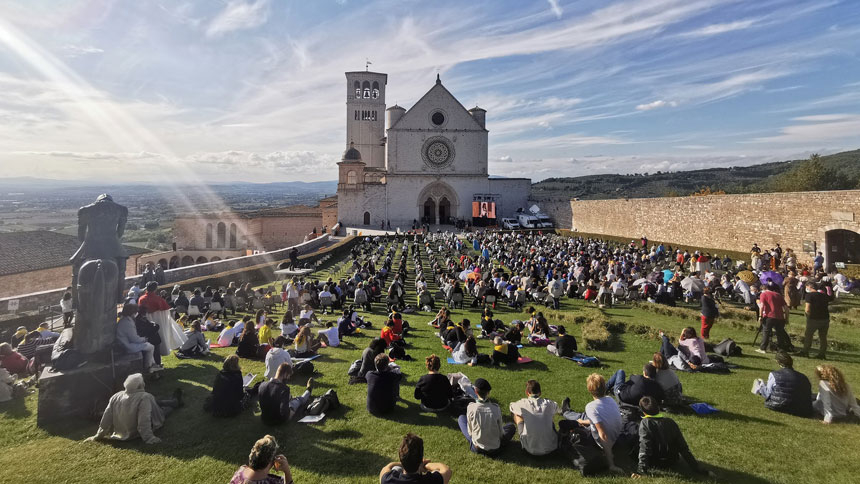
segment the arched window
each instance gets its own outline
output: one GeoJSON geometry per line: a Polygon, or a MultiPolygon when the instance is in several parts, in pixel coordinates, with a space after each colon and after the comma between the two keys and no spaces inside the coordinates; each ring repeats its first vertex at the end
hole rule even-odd
{"type": "Polygon", "coordinates": [[[196,259],[195,264],[204,264],[208,262],[207,258],[203,256],[201,256],[196,259]]]}
{"type": "Polygon", "coordinates": [[[370,98],[371,94],[370,84],[368,81],[364,81],[363,85],[362,86],[364,94],[363,97],[366,98],[370,98]]]}
{"type": "Polygon", "coordinates": [[[224,248],[226,244],[225,245],[226,235],[226,224],[223,222],[219,222],[217,226],[216,245],[217,248],[224,248]]]}
{"type": "Polygon", "coordinates": [[[353,185],[357,184],[357,176],[356,172],[351,170],[347,174],[347,184],[353,185]]]}
{"type": "Polygon", "coordinates": [[[206,227],[205,244],[206,248],[212,248],[213,246],[213,226],[210,222],[206,227]]]}
{"type": "Polygon", "coordinates": [[[374,81],[372,85],[372,98],[376,100],[379,96],[379,83],[375,81],[374,81]]]}
{"type": "Polygon", "coordinates": [[[363,219],[364,226],[365,225],[370,225],[370,213],[368,212],[364,212],[363,219]]]}
{"type": "Polygon", "coordinates": [[[237,246],[237,227],[235,223],[231,223],[230,225],[229,238],[229,247],[232,248],[236,248],[237,246]]]}
{"type": "Polygon", "coordinates": [[[193,265],[195,262],[193,257],[186,255],[181,259],[181,263],[180,263],[182,267],[193,265]]]}
{"type": "Polygon", "coordinates": [[[355,98],[361,98],[361,92],[362,94],[361,87],[359,81],[354,81],[355,98]]]}

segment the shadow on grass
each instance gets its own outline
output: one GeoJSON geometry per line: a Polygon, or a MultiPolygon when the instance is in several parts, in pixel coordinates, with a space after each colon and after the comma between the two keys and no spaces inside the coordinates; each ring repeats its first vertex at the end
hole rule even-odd
{"type": "MultiPolygon", "coordinates": [[[[0,404],[0,413],[5,414],[5,416],[15,419],[20,419],[30,417],[33,413],[26,407],[26,398],[15,398],[11,400],[0,404]]],[[[34,399],[37,395],[33,395],[34,399]]]]}
{"type": "Polygon", "coordinates": [[[395,410],[391,413],[377,418],[394,421],[399,423],[424,426],[445,427],[459,430],[457,422],[457,416],[448,411],[439,413],[427,412],[422,411],[419,404],[413,401],[401,398],[398,402],[395,410]]]}

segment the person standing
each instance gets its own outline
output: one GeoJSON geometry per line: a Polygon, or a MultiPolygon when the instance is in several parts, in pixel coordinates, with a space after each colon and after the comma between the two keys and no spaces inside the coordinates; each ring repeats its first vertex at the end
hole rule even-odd
{"type": "Polygon", "coordinates": [[[788,307],[782,294],[776,290],[777,286],[774,284],[767,284],[759,299],[761,309],[760,320],[764,326],[762,341],[760,347],[756,351],[763,354],[767,352],[771,341],[772,333],[776,331],[777,345],[781,350],[789,350],[792,346],[788,335],[785,329],[787,321],[788,307]]]}
{"type": "Polygon", "coordinates": [[[701,337],[704,339],[709,339],[709,333],[716,319],[719,315],[719,311],[715,300],[713,296],[711,288],[709,286],[704,288],[701,300],[701,337]]]}
{"type": "Polygon", "coordinates": [[[814,334],[818,331],[819,343],[819,349],[818,358],[822,359],[826,359],[827,339],[830,317],[828,305],[830,299],[825,293],[819,292],[815,284],[810,280],[806,285],[805,306],[806,324],[803,349],[797,356],[808,357],[814,334]]]}

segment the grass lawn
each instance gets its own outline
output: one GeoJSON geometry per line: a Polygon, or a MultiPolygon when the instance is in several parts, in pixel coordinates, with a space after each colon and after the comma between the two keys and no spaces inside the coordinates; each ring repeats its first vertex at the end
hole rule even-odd
{"type": "MultiPolygon", "coordinates": [[[[422,413],[412,395],[414,383],[424,373],[423,358],[434,352],[443,358],[443,373],[463,372],[473,380],[481,376],[492,382],[492,398],[500,404],[506,421],[510,421],[509,403],[524,396],[525,382],[533,377],[541,382],[545,397],[559,401],[570,395],[573,409],[581,410],[590,399],[584,381],[593,370],[550,356],[543,348],[527,347],[520,352],[536,361],[511,369],[446,364],[445,351],[427,323],[433,316],[427,313],[405,315],[414,329],[408,352],[415,360],[401,363],[405,377],[397,412],[385,419],[370,416],[365,409],[366,385],[347,385],[346,369],[377,332],[348,338],[339,348],[326,348],[314,363],[317,370],[315,396],[335,387],[343,405],[321,425],[289,424],[273,428],[260,423],[258,408],[233,419],[216,419],[202,412],[202,403],[228,349],[218,349],[208,360],[179,360],[172,356],[164,358],[163,378],[146,386],[156,396],[169,394],[177,385],[185,390],[186,406],[168,417],[165,427],[156,433],[164,442],[150,447],[138,441],[127,443],[82,443],[84,438],[95,433],[97,422],[72,422],[46,430],[36,426],[37,394],[22,402],[0,405],[0,465],[4,482],[227,482],[238,466],[245,463],[253,441],[267,433],[275,434],[291,464],[296,482],[375,483],[380,468],[396,458],[396,449],[403,434],[412,431],[424,438],[426,457],[450,465],[455,482],[555,483],[582,479],[561,454],[533,459],[521,450],[516,439],[496,460],[470,453],[453,417],[422,413]]],[[[718,320],[711,334],[713,341],[732,336],[743,348],[744,356],[730,360],[741,367],[729,375],[679,373],[686,394],[716,406],[721,412],[710,416],[674,415],[695,454],[723,482],[854,482],[860,469],[860,427],[854,425],[826,425],[769,411],[750,390],[753,378],[764,378],[775,366],[772,357],[753,353],[753,331],[722,326],[718,320]]],[[[656,338],[622,333],[617,351],[594,352],[607,366],[598,370],[607,377],[619,367],[636,374],[660,346],[656,338]]],[[[698,326],[698,321],[658,315],[650,311],[622,306],[605,311],[613,321],[647,325],[675,335],[686,325],[698,326]]],[[[842,369],[854,387],[860,389],[860,354],[856,352],[829,352],[829,361],[842,369]]],[[[832,335],[842,342],[860,347],[859,325],[832,324],[832,335]]],[[[795,367],[809,376],[815,388],[814,369],[819,360],[798,358],[795,367]]],[[[668,473],[645,480],[675,482],[695,480],[685,473],[668,473]]],[[[242,370],[263,376],[263,363],[242,359],[242,370]]],[[[582,306],[582,301],[563,300],[561,314],[575,314],[582,306]]],[[[495,314],[506,323],[525,314],[500,307],[495,314]]],[[[370,313],[362,313],[378,327],[384,318],[381,303],[370,313]]],[[[474,323],[479,320],[479,311],[454,310],[454,319],[467,317],[474,323]]],[[[565,320],[568,331],[580,340],[580,327],[565,320]]],[[[414,280],[411,272],[405,288],[414,302],[414,280]]],[[[305,382],[303,378],[293,382],[293,394],[299,394],[305,382]]],[[[801,313],[793,313],[792,326],[803,325],[801,313]]],[[[479,339],[479,351],[489,352],[489,342],[479,339]]],[[[627,478],[606,476],[591,481],[606,482],[627,478]]],[[[860,306],[859,297],[838,304],[860,306]]],[[[623,460],[620,465],[631,472],[633,463],[623,460]]],[[[329,275],[330,269],[317,273],[321,280],[329,275]]]]}

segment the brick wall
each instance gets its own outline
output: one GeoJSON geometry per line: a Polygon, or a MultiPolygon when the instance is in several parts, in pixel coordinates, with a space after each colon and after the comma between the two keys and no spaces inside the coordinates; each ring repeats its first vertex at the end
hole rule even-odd
{"type": "Polygon", "coordinates": [[[524,208],[527,209],[536,203],[541,211],[551,217],[554,223],[556,228],[563,229],[570,229],[572,217],[571,208],[571,201],[568,199],[547,199],[543,200],[529,200],[527,204],[524,208]]]}
{"type": "Polygon", "coordinates": [[[779,243],[783,249],[793,248],[801,262],[809,262],[813,254],[803,252],[803,241],[814,242],[817,250],[828,252],[825,242],[825,233],[830,230],[845,229],[860,232],[860,190],[803,192],[638,199],[597,200],[570,201],[572,230],[633,238],[638,238],[644,235],[651,239],[668,241],[689,246],[713,247],[747,252],[754,242],[765,249],[779,243]]]}

